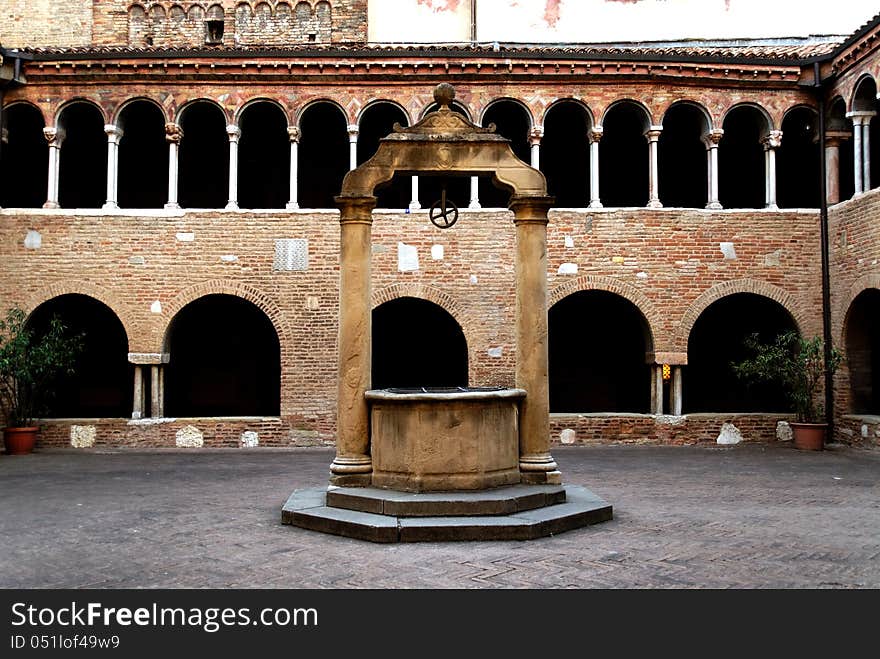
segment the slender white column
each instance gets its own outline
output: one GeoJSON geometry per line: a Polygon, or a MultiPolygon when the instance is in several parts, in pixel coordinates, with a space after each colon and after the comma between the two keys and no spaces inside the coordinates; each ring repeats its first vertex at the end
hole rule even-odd
{"type": "Polygon", "coordinates": [[[870,130],[870,123],[875,113],[868,113],[863,120],[862,129],[862,150],[863,180],[863,188],[866,192],[872,189],[871,172],[870,130]]]}
{"type": "Polygon", "coordinates": [[[662,204],[659,197],[659,180],[658,157],[658,142],[663,128],[660,124],[649,127],[645,135],[649,145],[649,176],[648,180],[649,188],[649,195],[648,208],[661,208],[662,204]]]}
{"type": "Polygon", "coordinates": [[[240,138],[241,132],[238,126],[229,124],[226,128],[229,141],[229,165],[228,188],[228,201],[225,208],[227,210],[236,210],[239,208],[237,199],[238,183],[238,143],[240,138]]]}
{"type": "Polygon", "coordinates": [[[718,149],[720,141],[723,136],[723,129],[713,129],[705,136],[704,141],[707,148],[707,157],[708,161],[707,174],[707,209],[721,209],[722,207],[718,198],[718,180],[719,176],[718,163],[718,149]]]}
{"type": "Polygon", "coordinates": [[[863,139],[865,134],[864,127],[866,118],[870,113],[859,111],[846,113],[846,116],[852,120],[853,128],[853,160],[854,182],[854,195],[863,194],[870,186],[870,182],[865,180],[865,167],[864,163],[865,157],[865,153],[863,145],[863,139]]]}
{"type": "Polygon", "coordinates": [[[349,150],[349,169],[352,170],[357,167],[357,144],[359,128],[356,124],[351,124],[347,126],[347,130],[349,138],[350,149],[349,150]]]}
{"type": "Polygon", "coordinates": [[[54,127],[48,127],[43,129],[43,134],[48,143],[49,148],[48,169],[47,194],[47,199],[43,206],[45,208],[58,208],[59,163],[61,143],[63,142],[64,134],[63,130],[58,129],[54,127]]]}
{"type": "Polygon", "coordinates": [[[544,132],[543,127],[535,125],[529,133],[528,139],[530,146],[530,166],[536,169],[540,169],[540,145],[544,132]]]}
{"type": "Polygon", "coordinates": [[[411,200],[409,206],[409,210],[417,210],[421,208],[419,200],[419,180],[418,176],[411,176],[411,200]]]}
{"type": "Polygon", "coordinates": [[[161,367],[154,364],[151,368],[151,418],[161,418],[163,414],[161,409],[162,405],[161,396],[161,389],[159,384],[161,367]]]}
{"type": "Polygon", "coordinates": [[[672,369],[671,394],[671,414],[677,416],[681,416],[682,412],[682,401],[683,397],[682,382],[682,370],[681,366],[673,366],[672,369]]]}
{"type": "Polygon", "coordinates": [[[601,208],[602,204],[600,198],[600,150],[599,148],[604,129],[600,126],[595,126],[589,132],[590,154],[590,197],[589,208],[601,208]]]}
{"type": "Polygon", "coordinates": [[[107,155],[106,200],[102,207],[105,210],[109,210],[118,209],[118,146],[123,133],[122,129],[112,124],[108,124],[103,127],[108,141],[107,155]]]}
{"type": "Polygon", "coordinates": [[[145,397],[144,390],[143,367],[140,365],[134,365],[134,382],[133,405],[132,419],[143,419],[145,397]]]}
{"type": "Polygon", "coordinates": [[[479,177],[473,175],[470,180],[470,199],[468,209],[480,209],[481,205],[479,201],[479,177]]]}
{"type": "Polygon", "coordinates": [[[168,200],[164,207],[167,209],[175,209],[180,208],[178,201],[178,155],[179,145],[183,135],[183,130],[177,123],[166,123],[165,128],[166,140],[169,146],[168,171],[168,200]]]}
{"type": "Polygon", "coordinates": [[[662,415],[664,410],[663,379],[662,365],[656,364],[652,366],[652,413],[656,415],[662,415]]]}
{"type": "Polygon", "coordinates": [[[298,198],[298,144],[300,137],[300,131],[298,127],[291,126],[287,129],[290,146],[290,165],[289,188],[289,200],[286,205],[287,210],[299,209],[298,198]]]}
{"type": "Polygon", "coordinates": [[[776,176],[776,149],[781,146],[782,138],[782,131],[772,129],[762,141],[765,149],[765,200],[766,208],[770,210],[778,210],[776,188],[777,187],[776,176]]]}

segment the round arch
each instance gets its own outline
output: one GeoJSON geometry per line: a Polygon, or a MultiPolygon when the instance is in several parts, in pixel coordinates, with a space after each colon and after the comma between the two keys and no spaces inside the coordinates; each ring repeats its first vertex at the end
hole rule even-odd
{"type": "Polygon", "coordinates": [[[181,125],[185,112],[194,106],[201,104],[208,104],[218,109],[222,114],[225,124],[231,123],[228,111],[219,103],[212,98],[199,97],[188,100],[177,107],[174,118],[176,124],[181,125]]]}
{"type": "Polygon", "coordinates": [[[772,118],[769,112],[761,104],[753,102],[746,101],[733,104],[725,109],[721,117],[720,124],[723,128],[725,122],[730,114],[735,111],[745,108],[752,109],[758,112],[764,120],[764,126],[762,126],[762,136],[766,136],[774,127],[772,118]]]}
{"type": "Polygon", "coordinates": [[[42,106],[27,99],[17,99],[4,104],[3,110],[6,111],[16,106],[26,106],[32,108],[38,112],[43,121],[43,125],[46,126],[46,114],[42,106]]]}
{"type": "Polygon", "coordinates": [[[234,110],[232,120],[235,125],[240,125],[242,116],[248,109],[257,104],[266,103],[275,106],[283,115],[289,126],[293,126],[290,114],[285,106],[277,100],[269,97],[259,96],[249,99],[234,110]]]}
{"type": "Polygon", "coordinates": [[[107,114],[101,104],[97,101],[93,99],[85,97],[75,97],[64,102],[58,107],[54,115],[54,126],[64,128],[63,119],[64,112],[74,105],[83,104],[89,105],[98,111],[104,124],[108,124],[107,114]]]}
{"type": "Polygon", "coordinates": [[[487,114],[493,106],[503,102],[509,102],[517,105],[525,112],[528,122],[528,127],[530,131],[535,125],[534,115],[526,103],[516,98],[504,96],[502,97],[494,98],[485,105],[481,110],[479,114],[479,124],[483,126],[487,114]]]}
{"type": "Polygon", "coordinates": [[[324,104],[330,105],[339,111],[347,126],[350,122],[350,117],[344,107],[336,101],[330,98],[320,97],[309,101],[294,112],[295,125],[301,129],[302,127],[302,117],[306,112],[317,105],[324,104]]]}
{"type": "Polygon", "coordinates": [[[360,126],[362,118],[366,111],[378,105],[389,105],[399,110],[405,118],[408,126],[412,124],[412,118],[410,114],[403,105],[396,101],[388,99],[378,98],[369,101],[360,108],[356,113],[355,122],[360,126]]]}
{"type": "Polygon", "coordinates": [[[611,111],[623,105],[633,106],[642,115],[643,121],[643,130],[647,131],[654,122],[651,112],[642,102],[631,98],[622,98],[614,101],[607,106],[602,114],[600,125],[604,126],[607,117],[611,111]]]}
{"type": "Polygon", "coordinates": [[[839,300],[835,311],[832,315],[832,334],[835,339],[836,345],[844,345],[845,341],[847,328],[846,325],[849,311],[857,297],[866,291],[872,289],[880,289],[880,274],[876,273],[871,273],[859,277],[850,287],[846,295],[839,300]]]}
{"type": "Polygon", "coordinates": [[[660,120],[661,126],[665,121],[671,110],[684,106],[696,109],[702,117],[703,122],[701,127],[703,136],[714,129],[714,125],[711,114],[704,105],[697,101],[685,98],[686,99],[679,99],[671,103],[663,112],[660,120]]]}
{"type": "Polygon", "coordinates": [[[874,109],[872,104],[868,104],[867,107],[862,107],[862,101],[869,102],[876,101],[877,87],[877,82],[874,77],[870,72],[864,72],[857,80],[853,86],[848,105],[850,111],[870,110],[874,109]],[[867,99],[859,98],[863,95],[864,85],[873,85],[873,96],[870,92],[870,88],[868,88],[867,99]]]}
{"type": "Polygon", "coordinates": [[[562,97],[555,100],[545,107],[541,117],[540,125],[542,126],[546,125],[547,116],[553,109],[561,104],[570,103],[576,104],[582,108],[586,115],[589,128],[596,126],[594,114],[589,105],[582,99],[571,97],[562,97]]]}
{"type": "Polygon", "coordinates": [[[724,282],[716,285],[705,291],[688,306],[679,323],[673,337],[675,351],[686,352],[688,340],[695,322],[707,307],[721,299],[737,293],[750,293],[765,297],[778,303],[790,314],[799,332],[803,334],[808,324],[802,312],[799,311],[794,296],[781,288],[763,281],[751,279],[740,279],[724,282]]]}
{"type": "Polygon", "coordinates": [[[131,105],[135,103],[143,102],[151,104],[160,111],[165,122],[169,122],[169,118],[165,108],[160,102],[153,98],[145,96],[135,96],[126,99],[116,106],[111,113],[110,123],[120,127],[120,119],[123,112],[131,105]]]}

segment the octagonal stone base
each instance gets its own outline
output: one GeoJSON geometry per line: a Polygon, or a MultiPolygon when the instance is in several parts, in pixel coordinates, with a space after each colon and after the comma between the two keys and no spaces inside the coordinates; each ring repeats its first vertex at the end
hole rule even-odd
{"type": "Polygon", "coordinates": [[[612,506],[586,488],[577,486],[518,485],[477,492],[432,492],[418,493],[398,492],[374,488],[319,488],[296,490],[282,508],[282,523],[322,532],[381,543],[432,541],[501,540],[528,540],[551,535],[612,519],[612,506]]]}

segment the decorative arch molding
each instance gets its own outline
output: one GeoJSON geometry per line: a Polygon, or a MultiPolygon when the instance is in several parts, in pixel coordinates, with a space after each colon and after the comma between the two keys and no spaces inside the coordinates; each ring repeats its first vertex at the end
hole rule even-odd
{"type": "Polygon", "coordinates": [[[136,319],[136,314],[114,294],[106,289],[87,281],[66,281],[52,284],[27,298],[23,307],[28,316],[42,304],[63,295],[83,295],[94,299],[108,307],[121,322],[131,351],[131,337],[136,334],[135,330],[139,324],[136,319]]]}
{"type": "Polygon", "coordinates": [[[544,108],[541,114],[535,114],[536,117],[540,116],[540,126],[546,125],[547,115],[555,108],[563,104],[574,104],[580,107],[585,112],[587,119],[588,127],[594,127],[596,123],[595,117],[593,111],[584,99],[573,97],[562,97],[554,100],[544,108]]]}
{"type": "Polygon", "coordinates": [[[624,105],[629,105],[635,107],[642,114],[644,130],[648,130],[650,126],[657,124],[657,121],[649,108],[642,101],[632,98],[621,98],[615,100],[606,106],[599,116],[600,121],[599,125],[604,126],[606,118],[611,111],[624,105]]]}
{"type": "Polygon", "coordinates": [[[208,295],[217,294],[228,295],[240,298],[252,303],[266,315],[272,324],[279,339],[282,357],[292,350],[292,340],[293,334],[281,309],[276,305],[271,296],[251,286],[237,282],[233,282],[225,280],[210,280],[190,287],[182,291],[164,307],[162,315],[164,322],[159,332],[161,342],[156,352],[163,352],[166,346],[168,331],[173,320],[176,316],[186,305],[208,295]]]}
{"type": "Polygon", "coordinates": [[[526,114],[529,125],[529,130],[535,127],[535,114],[526,102],[513,97],[503,96],[494,98],[483,106],[479,112],[479,125],[483,126],[485,119],[486,113],[495,105],[502,102],[508,102],[513,103],[521,107],[526,114]]]}
{"type": "Polygon", "coordinates": [[[118,126],[123,113],[127,108],[136,103],[147,103],[153,105],[162,115],[164,122],[169,122],[170,120],[165,108],[159,100],[144,96],[135,96],[126,99],[117,105],[110,114],[112,124],[118,126]]]}
{"type": "Polygon", "coordinates": [[[871,273],[860,276],[850,287],[847,296],[842,298],[832,319],[832,334],[836,341],[836,346],[846,346],[845,335],[849,318],[849,313],[856,298],[865,291],[871,289],[876,289],[880,290],[880,273],[871,273]]]}
{"type": "Polygon", "coordinates": [[[703,126],[705,134],[721,126],[715,126],[714,118],[711,113],[702,102],[687,98],[683,98],[674,101],[664,109],[659,123],[663,125],[670,110],[682,106],[687,106],[695,109],[702,115],[705,125],[703,126]]]}
{"type": "Polygon", "coordinates": [[[230,123],[230,115],[226,108],[224,108],[222,104],[213,99],[204,97],[199,97],[188,100],[177,107],[174,116],[174,122],[179,125],[183,125],[181,123],[185,112],[190,108],[196,105],[204,103],[209,104],[217,108],[222,114],[224,121],[227,125],[230,123]]]}
{"type": "Polygon", "coordinates": [[[750,279],[737,279],[718,284],[703,292],[687,309],[683,315],[673,336],[673,341],[677,350],[686,352],[690,334],[696,321],[705,310],[715,302],[731,295],[741,293],[749,293],[759,295],[779,303],[791,316],[799,332],[803,332],[806,325],[806,320],[802,313],[796,312],[796,300],[790,293],[779,287],[760,280],[750,279]]]}
{"type": "Polygon", "coordinates": [[[877,80],[871,71],[865,71],[853,82],[851,87],[848,91],[847,111],[856,111],[860,109],[855,107],[856,100],[862,85],[866,84],[869,80],[873,82],[876,88],[878,87],[877,80]]]}
{"type": "Polygon", "coordinates": [[[760,104],[755,102],[746,101],[735,103],[727,107],[721,114],[719,126],[723,128],[725,122],[731,112],[744,108],[752,109],[760,113],[766,124],[762,128],[762,134],[767,135],[772,130],[779,129],[774,123],[773,118],[768,110],[760,104]]]}
{"type": "Polygon", "coordinates": [[[613,278],[599,275],[584,275],[554,288],[548,296],[548,309],[568,296],[578,292],[592,290],[602,291],[612,293],[624,298],[634,305],[644,317],[647,324],[648,337],[651,345],[646,347],[648,351],[662,352],[666,350],[666,346],[658,345],[656,339],[657,334],[656,329],[661,326],[661,319],[650,299],[636,287],[613,278]]]}
{"type": "Polygon", "coordinates": [[[259,96],[247,100],[236,109],[233,114],[233,121],[235,125],[240,126],[243,114],[249,109],[256,105],[264,103],[275,106],[284,116],[288,126],[294,125],[291,121],[290,112],[279,100],[263,96],[259,96]]]}
{"type": "Polygon", "coordinates": [[[413,119],[409,111],[400,103],[396,101],[384,98],[377,98],[369,101],[359,108],[356,113],[355,118],[357,125],[360,125],[364,115],[368,110],[379,105],[389,105],[401,111],[407,122],[407,126],[412,125],[413,119]]]}
{"type": "Polygon", "coordinates": [[[95,108],[99,113],[104,124],[108,123],[108,113],[98,100],[92,98],[79,96],[66,101],[58,106],[54,114],[54,126],[58,127],[62,126],[61,120],[65,111],[74,105],[79,104],[86,104],[95,108]]]}
{"type": "Polygon", "coordinates": [[[294,111],[295,122],[294,125],[301,128],[301,124],[303,116],[309,109],[319,104],[328,104],[339,111],[347,126],[353,122],[352,118],[343,106],[337,101],[328,97],[319,97],[311,100],[294,111]]]}
{"type": "Polygon", "coordinates": [[[779,125],[781,130],[782,125],[788,116],[794,111],[804,109],[818,116],[818,108],[814,105],[803,103],[797,103],[784,109],[781,115],[779,125]]]}

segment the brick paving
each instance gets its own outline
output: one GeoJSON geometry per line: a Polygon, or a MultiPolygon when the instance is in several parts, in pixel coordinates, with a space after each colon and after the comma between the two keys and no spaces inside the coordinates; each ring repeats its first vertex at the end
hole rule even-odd
{"type": "Polygon", "coordinates": [[[9,588],[601,588],[880,588],[880,451],[834,445],[825,452],[801,452],[785,444],[748,444],[731,447],[608,446],[555,448],[566,483],[585,485],[614,505],[615,520],[536,541],[377,545],[280,525],[280,507],[293,489],[325,484],[333,454],[329,449],[158,451],[47,451],[23,457],[0,455],[0,587],[9,588]]]}

